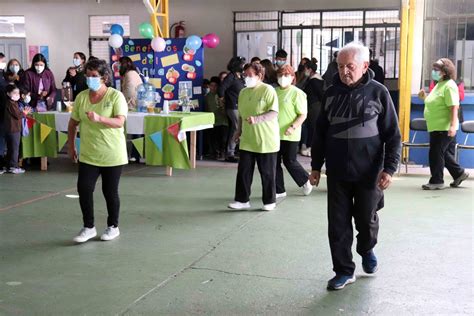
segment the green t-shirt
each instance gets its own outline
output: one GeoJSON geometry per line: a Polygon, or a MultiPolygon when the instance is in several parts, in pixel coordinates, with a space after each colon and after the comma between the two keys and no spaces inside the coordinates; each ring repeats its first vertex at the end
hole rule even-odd
{"type": "Polygon", "coordinates": [[[227,116],[223,107],[219,106],[218,95],[210,92],[205,96],[205,106],[206,112],[210,112],[214,113],[215,118],[215,122],[214,125],[217,126],[222,126],[222,125],[226,126],[228,125],[228,121],[227,116]]]}
{"type": "Polygon", "coordinates": [[[280,131],[280,139],[287,141],[292,141],[296,142],[301,140],[301,127],[296,128],[289,136],[285,135],[285,132],[299,115],[307,113],[307,101],[306,94],[302,90],[292,85],[284,90],[280,87],[276,87],[276,91],[278,98],[279,108],[279,112],[278,119],[280,131]]]}
{"type": "Polygon", "coordinates": [[[238,108],[239,114],[242,120],[242,133],[240,139],[240,149],[257,153],[273,153],[279,151],[279,133],[278,118],[251,125],[245,120],[251,116],[257,116],[272,111],[279,112],[278,99],[274,88],[267,84],[261,83],[253,88],[245,88],[240,92],[238,100],[238,108]]]}
{"type": "Polygon", "coordinates": [[[451,118],[451,107],[459,104],[459,92],[456,83],[452,80],[444,80],[437,83],[432,91],[429,93],[424,102],[425,103],[424,116],[427,123],[428,132],[437,131],[448,131],[450,126],[451,118]]]}
{"type": "Polygon", "coordinates": [[[108,88],[107,92],[100,102],[96,104],[91,104],[88,89],[80,93],[76,98],[71,118],[79,122],[80,140],[79,161],[85,163],[96,166],[106,167],[123,165],[128,163],[125,134],[124,133],[124,128],[111,128],[99,123],[92,122],[88,118],[86,112],[93,111],[102,116],[112,118],[120,115],[126,117],[128,109],[126,100],[121,92],[112,88],[108,88]]]}

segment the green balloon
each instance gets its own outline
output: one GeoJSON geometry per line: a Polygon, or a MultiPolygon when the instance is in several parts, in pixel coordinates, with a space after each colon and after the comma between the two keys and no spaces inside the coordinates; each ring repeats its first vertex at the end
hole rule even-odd
{"type": "Polygon", "coordinates": [[[153,39],[154,37],[154,31],[152,26],[150,23],[144,22],[139,25],[139,31],[142,36],[149,39],[153,39]]]}

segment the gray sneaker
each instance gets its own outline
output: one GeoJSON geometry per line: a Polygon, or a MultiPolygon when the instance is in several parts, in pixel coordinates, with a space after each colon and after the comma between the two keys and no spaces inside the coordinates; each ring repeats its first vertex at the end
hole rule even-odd
{"type": "Polygon", "coordinates": [[[450,187],[451,187],[455,188],[460,186],[461,183],[469,177],[469,173],[465,172],[462,175],[455,179],[454,180],[451,184],[450,182],[450,187]]]}
{"type": "Polygon", "coordinates": [[[422,187],[423,190],[441,190],[445,188],[445,187],[443,183],[439,184],[426,183],[428,184],[423,184],[422,187]]]}

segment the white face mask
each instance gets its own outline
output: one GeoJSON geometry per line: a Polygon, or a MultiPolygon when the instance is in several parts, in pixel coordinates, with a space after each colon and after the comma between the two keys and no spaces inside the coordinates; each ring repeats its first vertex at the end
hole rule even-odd
{"type": "Polygon", "coordinates": [[[4,70],[6,67],[7,63],[3,62],[0,62],[0,70],[4,70]]]}
{"type": "Polygon", "coordinates": [[[245,79],[245,83],[246,87],[251,88],[255,87],[256,86],[258,81],[257,77],[246,77],[245,79]]]}
{"type": "Polygon", "coordinates": [[[290,76],[286,75],[284,76],[278,77],[278,83],[282,88],[286,88],[290,86],[293,80],[294,79],[290,76]]]}
{"type": "Polygon", "coordinates": [[[45,66],[35,66],[36,71],[39,75],[40,74],[44,71],[45,66]]]}
{"type": "Polygon", "coordinates": [[[74,66],[78,67],[82,64],[82,60],[78,58],[74,58],[73,61],[74,66]]]}
{"type": "Polygon", "coordinates": [[[306,77],[310,77],[311,75],[311,71],[305,71],[305,75],[306,77]]]}

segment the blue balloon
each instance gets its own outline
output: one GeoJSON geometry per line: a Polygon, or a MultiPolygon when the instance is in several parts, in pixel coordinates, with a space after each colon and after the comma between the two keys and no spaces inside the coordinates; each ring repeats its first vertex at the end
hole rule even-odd
{"type": "Polygon", "coordinates": [[[124,32],[124,30],[122,26],[118,24],[113,24],[112,26],[111,24],[110,31],[111,35],[117,34],[121,36],[123,36],[124,32]]]}
{"type": "Polygon", "coordinates": [[[202,43],[202,41],[200,37],[195,35],[190,35],[186,40],[186,46],[192,49],[197,50],[201,47],[202,43]]]}

